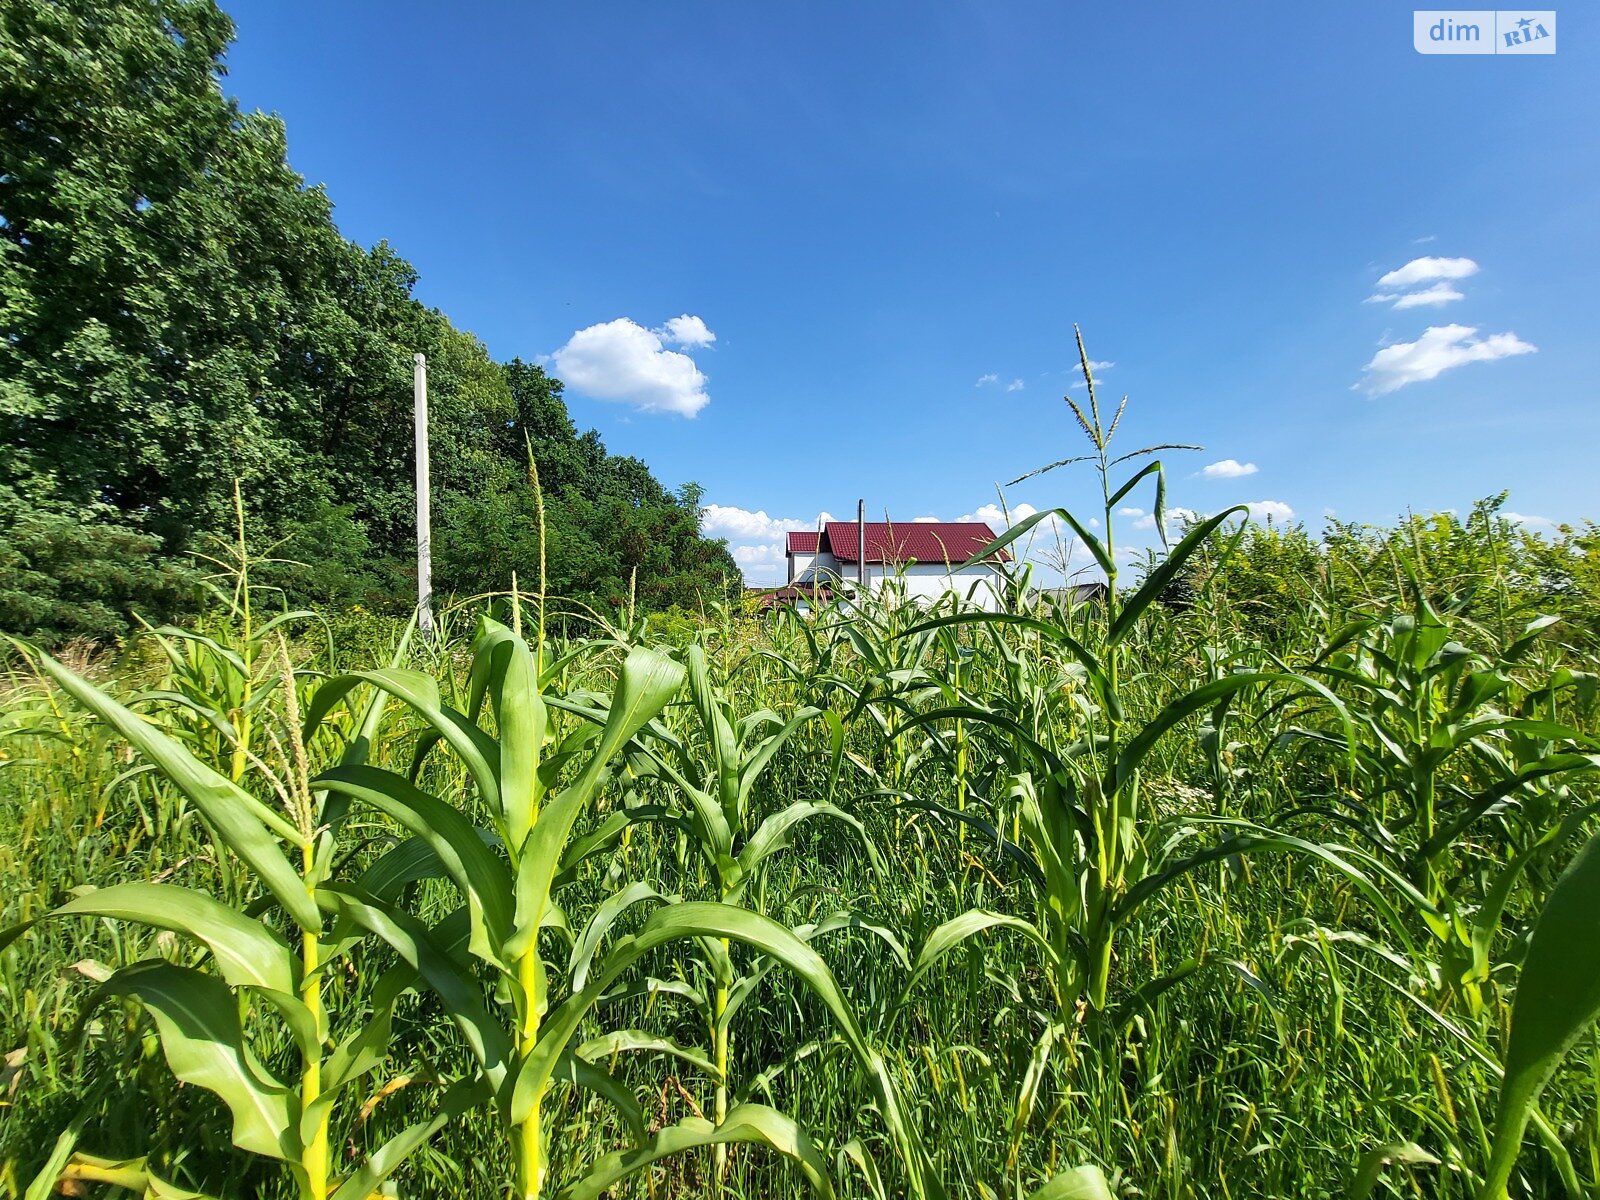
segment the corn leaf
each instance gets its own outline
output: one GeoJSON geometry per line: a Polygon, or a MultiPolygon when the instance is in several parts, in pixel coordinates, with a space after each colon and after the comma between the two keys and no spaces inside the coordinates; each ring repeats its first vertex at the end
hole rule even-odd
{"type": "Polygon", "coordinates": [[[763,1105],[748,1103],[734,1107],[720,1126],[694,1116],[659,1131],[638,1146],[603,1156],[584,1177],[561,1192],[558,1200],[597,1200],[612,1187],[655,1162],[693,1149],[724,1143],[751,1143],[765,1145],[793,1161],[817,1196],[833,1197],[833,1189],[827,1173],[827,1162],[805,1131],[787,1115],[763,1105]]]}
{"type": "Polygon", "coordinates": [[[471,951],[483,960],[504,965],[501,951],[512,929],[512,878],[502,858],[485,843],[478,829],[456,808],[427,793],[396,773],[364,765],[337,766],[315,779],[316,785],[383,811],[428,845],[467,901],[472,923],[471,951]]]}
{"type": "Polygon", "coordinates": [[[522,850],[515,880],[516,906],[514,932],[504,951],[512,959],[523,953],[537,935],[550,904],[553,881],[574,822],[591,801],[610,764],[626,742],[663,710],[682,688],[685,668],[661,654],[635,647],[624,662],[603,727],[583,772],[554,799],[544,806],[522,850]]]}
{"type": "Polygon", "coordinates": [[[1100,1168],[1088,1165],[1070,1169],[1057,1175],[1029,1196],[1029,1200],[1114,1200],[1114,1195],[1100,1168]]]}
{"type": "Polygon", "coordinates": [[[344,1179],[332,1194],[330,1200],[367,1200],[376,1193],[380,1185],[413,1153],[429,1142],[434,1135],[449,1122],[486,1099],[488,1090],[480,1079],[459,1081],[447,1091],[438,1111],[430,1118],[407,1127],[392,1137],[370,1155],[358,1169],[344,1179]]]}
{"type": "Polygon", "coordinates": [[[181,933],[209,948],[226,983],[236,987],[249,985],[291,994],[299,986],[299,965],[288,945],[267,927],[206,895],[177,885],[129,882],[90,891],[56,908],[52,916],[97,916],[124,920],[181,933]]]}
{"type": "Polygon", "coordinates": [[[1209,534],[1230,517],[1249,513],[1245,506],[1235,506],[1202,521],[1193,527],[1142,582],[1136,592],[1123,602],[1106,636],[1107,648],[1115,646],[1129,634],[1141,615],[1171,584],[1191,556],[1198,551],[1209,534]]]}
{"type": "Polygon", "coordinates": [[[123,736],[156,765],[193,802],[226,845],[250,866],[262,883],[303,929],[320,930],[321,916],[302,879],[290,865],[274,835],[298,842],[300,832],[287,820],[192,755],[172,738],[45,654],[38,655],[43,669],[67,692],[123,736]]]}
{"type": "Polygon", "coordinates": [[[241,1149],[272,1158],[294,1160],[299,1154],[296,1099],[283,1084],[270,1076],[244,1044],[237,999],[221,979],[156,959],[118,970],[96,995],[127,995],[137,998],[154,1017],[162,1047],[173,1074],[181,1081],[213,1092],[228,1106],[233,1118],[232,1142],[241,1149]]]}
{"type": "Polygon", "coordinates": [[[948,952],[967,939],[990,929],[1008,929],[1020,933],[1039,947],[1053,968],[1057,957],[1056,952],[1033,925],[1020,918],[1001,913],[977,909],[971,909],[943,923],[932,931],[924,943],[906,985],[905,994],[948,952]]]}
{"type": "Polygon", "coordinates": [[[1511,1029],[1488,1169],[1480,1196],[1485,1200],[1502,1200],[1519,1153],[1523,1134],[1542,1090],[1563,1058],[1600,1015],[1600,834],[1589,840],[1553,887],[1535,925],[1522,968],[1513,1007],[1511,1029]]]}

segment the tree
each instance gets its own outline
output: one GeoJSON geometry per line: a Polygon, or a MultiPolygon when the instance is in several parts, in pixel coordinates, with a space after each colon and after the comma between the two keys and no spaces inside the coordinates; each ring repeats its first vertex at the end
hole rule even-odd
{"type": "Polygon", "coordinates": [[[577,433],[555,378],[519,359],[501,368],[480,342],[413,298],[416,270],[384,242],[365,250],[339,234],[328,197],[289,167],[281,121],[241,110],[219,87],[234,26],[211,0],[0,0],[0,329],[0,539],[10,544],[0,571],[0,622],[25,633],[69,616],[78,596],[92,603],[83,629],[105,637],[124,626],[133,607],[168,616],[184,589],[173,585],[209,536],[231,528],[234,481],[244,493],[252,541],[300,564],[266,571],[290,599],[409,607],[414,510],[410,408],[413,354],[428,355],[442,589],[489,590],[536,571],[525,472],[530,442],[550,496],[560,584],[587,601],[613,597],[635,570],[665,573],[646,581],[648,595],[684,600],[732,561],[712,543],[683,542],[682,507],[638,459],[610,457],[596,432],[577,433]],[[71,580],[56,577],[69,552],[77,554],[71,580]]]}

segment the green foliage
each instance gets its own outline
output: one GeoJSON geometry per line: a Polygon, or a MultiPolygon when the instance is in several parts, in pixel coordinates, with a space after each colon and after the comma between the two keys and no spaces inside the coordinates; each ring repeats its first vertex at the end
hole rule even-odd
{"type": "MultiPolygon", "coordinates": [[[[1439,577],[1448,605],[1417,594],[1417,551],[1398,550],[1405,586],[1329,631],[1313,606],[1280,636],[1217,606],[1157,604],[1177,570],[1157,571],[1096,605],[984,615],[862,604],[750,623],[713,607],[675,649],[642,647],[650,621],[567,641],[519,602],[466,645],[453,612],[428,648],[371,614],[285,615],[242,543],[217,554],[236,571],[194,628],[157,628],[109,679],[41,663],[56,687],[17,671],[0,707],[0,865],[17,882],[1,903],[0,1033],[11,1078],[0,1181],[115,1185],[153,1197],[370,1193],[389,1172],[401,1194],[600,1196],[775,1195],[1024,1197],[1429,1195],[1581,1195],[1595,1183],[1589,855],[1556,885],[1595,814],[1592,682],[1562,620],[1523,621],[1504,639],[1466,614],[1473,597],[1439,577]],[[280,634],[298,631],[292,691],[280,634]]],[[[1203,527],[1165,562],[1203,553],[1203,527]]]]}
{"type": "MultiPolygon", "coordinates": [[[[337,1096],[382,1064],[393,1012],[380,1002],[369,1019],[335,1037],[323,1000],[325,975],[352,946],[349,939],[327,929],[316,900],[346,856],[339,844],[344,814],[325,791],[312,794],[298,719],[297,681],[283,641],[265,679],[257,677],[257,640],[236,646],[174,632],[199,653],[178,667],[206,662],[230,681],[219,688],[198,688],[186,699],[199,710],[210,690],[226,697],[208,723],[224,733],[230,775],[190,751],[183,727],[166,733],[56,661],[40,655],[40,667],[62,690],[123,736],[204,816],[219,854],[231,857],[257,877],[273,904],[242,912],[202,892],[165,882],[129,882],[87,892],[46,914],[53,919],[89,915],[140,924],[187,938],[212,957],[214,973],[158,958],[133,963],[109,974],[88,1006],[117,995],[136,999],[153,1018],[167,1062],[178,1080],[215,1094],[230,1112],[232,1143],[242,1151],[283,1163],[303,1200],[367,1195],[460,1105],[456,1096],[446,1102],[445,1112],[398,1136],[350,1174],[357,1186],[341,1187],[330,1154],[329,1127],[337,1096]],[[256,757],[266,801],[244,789],[252,726],[278,718],[281,728],[266,735],[278,752],[274,767],[256,757]],[[295,1052],[298,1080],[267,1065],[274,1044],[261,1025],[279,1022],[295,1052]],[[297,949],[262,916],[280,906],[288,917],[297,949]],[[252,699],[269,695],[281,688],[285,704],[277,713],[252,699]],[[233,682],[242,694],[225,696],[233,682]]],[[[363,758],[382,706],[372,707],[344,759],[351,768],[363,758]]],[[[95,1161],[79,1158],[75,1178],[123,1183],[125,1166],[109,1172],[95,1161]]],[[[378,990],[391,1000],[412,983],[409,973],[390,973],[378,990]]],[[[141,1190],[158,1195],[168,1187],[141,1162],[141,1190]]],[[[314,737],[321,722],[313,719],[305,733],[314,737]]]]}
{"type": "Polygon", "coordinates": [[[180,614],[191,610],[197,572],[162,554],[157,537],[116,521],[116,512],[105,505],[77,514],[29,505],[8,488],[0,489],[0,629],[31,631],[39,644],[53,648],[75,638],[102,641],[122,635],[139,612],[180,614]]]}
{"type": "Polygon", "coordinates": [[[209,0],[0,0],[0,597],[0,622],[56,642],[114,637],[134,617],[205,605],[191,626],[158,625],[114,668],[18,653],[0,695],[0,1191],[34,1197],[101,1186],[155,1197],[446,1195],[670,1196],[1077,1197],[1592,1194],[1600,1183],[1594,845],[1596,743],[1592,662],[1600,637],[1600,536],[1593,525],[1536,538],[1499,514],[1502,498],[1390,528],[1241,528],[1228,513],[1196,524],[1127,587],[1109,533],[1114,506],[1147,487],[1162,530],[1166,477],[1157,461],[1120,480],[1083,345],[1089,454],[1101,482],[1104,536],[1058,509],[1109,577],[1103,604],[1028,609],[1024,574],[997,615],[857,602],[761,623],[733,620],[727,549],[698,536],[698,489],[674,492],[573,424],[556,380],[520,360],[507,365],[411,297],[415,272],[386,246],[353,247],[285,161],[282,125],[235,109],[216,85],[232,26],[209,0]],[[447,607],[437,644],[418,646],[383,611],[409,605],[411,354],[430,356],[442,588],[463,594],[516,588],[506,624],[447,607]],[[224,571],[197,587],[187,564],[200,553],[224,571]],[[348,607],[324,624],[295,600],[348,607]]]}
{"type": "Polygon", "coordinates": [[[512,570],[531,577],[525,437],[530,438],[552,500],[552,585],[580,611],[615,606],[631,593],[646,611],[723,595],[739,575],[722,545],[699,538],[697,507],[667,492],[636,459],[609,455],[595,433],[577,434],[554,381],[537,366],[496,364],[482,344],[412,298],[416,271],[384,243],[365,250],[338,233],[328,197],[288,167],[281,121],[241,110],[218,86],[233,25],[211,0],[0,0],[0,327],[0,544],[0,626],[54,643],[78,635],[107,640],[128,630],[131,611],[159,621],[181,613],[186,573],[212,536],[232,530],[233,486],[243,489],[255,544],[272,544],[282,564],[259,575],[285,589],[289,600],[407,610],[413,601],[412,355],[428,355],[439,590],[471,594],[508,588],[512,570]]]}
{"type": "Polygon", "coordinates": [[[1457,612],[1453,622],[1420,597],[1412,610],[1383,620],[1351,620],[1316,656],[1308,671],[1333,687],[1306,694],[1307,726],[1285,730],[1285,745],[1310,737],[1331,750],[1330,776],[1341,785],[1329,795],[1303,798],[1350,829],[1371,853],[1408,883],[1397,889],[1435,939],[1433,991],[1442,1008],[1460,1003],[1474,1016],[1480,1015],[1504,908],[1522,872],[1536,870],[1568,841],[1589,814],[1570,793],[1574,778],[1600,768],[1591,740],[1559,718],[1592,708],[1596,677],[1564,667],[1516,686],[1518,668],[1558,621],[1549,617],[1534,621],[1491,655],[1471,651],[1460,639],[1471,627],[1457,612]],[[1488,824],[1505,860],[1461,871],[1460,847],[1488,824]]]}
{"type": "Polygon", "coordinates": [[[1260,625],[1273,645],[1287,644],[1306,617],[1332,626],[1344,614],[1381,609],[1395,594],[1417,589],[1430,603],[1457,611],[1497,637],[1506,637],[1537,613],[1554,613],[1571,619],[1573,631],[1592,644],[1600,629],[1592,623],[1600,608],[1600,541],[1592,525],[1541,534],[1502,515],[1506,493],[1479,500],[1465,518],[1451,512],[1408,516],[1392,528],[1328,520],[1319,536],[1299,523],[1250,526],[1241,531],[1220,530],[1178,576],[1162,598],[1171,604],[1222,606],[1260,625]]]}
{"type": "Polygon", "coordinates": [[[1482,1194],[1485,1200],[1504,1200],[1529,1119],[1534,1115],[1538,1098],[1560,1063],[1600,1017],[1600,923],[1595,916],[1600,903],[1600,842],[1591,839],[1555,884],[1533,931],[1512,1016],[1504,1082],[1495,1125],[1495,1140],[1482,1194]]]}

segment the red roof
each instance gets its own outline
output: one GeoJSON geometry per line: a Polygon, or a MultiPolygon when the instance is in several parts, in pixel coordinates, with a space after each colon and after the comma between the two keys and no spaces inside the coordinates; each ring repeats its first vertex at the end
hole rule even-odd
{"type": "MultiPolygon", "coordinates": [[[[982,522],[930,522],[910,523],[866,522],[865,527],[866,562],[870,564],[917,562],[959,565],[975,556],[997,537],[989,525],[982,522]]],[[[856,563],[858,555],[858,530],[855,522],[826,522],[822,536],[823,545],[842,563],[856,563]]],[[[1009,561],[1011,556],[1003,550],[992,558],[996,561],[1009,561]]]]}
{"type": "Polygon", "coordinates": [[[821,534],[815,531],[788,532],[787,539],[787,555],[804,554],[816,554],[821,534]]]}

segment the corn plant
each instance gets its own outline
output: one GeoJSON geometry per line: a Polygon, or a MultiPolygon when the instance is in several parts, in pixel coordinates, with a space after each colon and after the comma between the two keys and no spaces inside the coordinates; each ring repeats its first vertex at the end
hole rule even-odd
{"type": "Polygon", "coordinates": [[[277,668],[276,642],[293,623],[317,618],[309,611],[284,612],[264,621],[256,621],[247,595],[231,611],[215,621],[212,629],[185,629],[171,625],[148,629],[145,636],[158,646],[169,667],[160,687],[146,690],[134,702],[138,707],[164,703],[182,720],[172,723],[173,734],[188,743],[207,761],[225,764],[228,776],[236,783],[248,771],[263,710],[275,700],[274,675],[277,668]]]}
{"type": "Polygon", "coordinates": [[[1505,1200],[1529,1121],[1544,1125],[1537,1108],[1539,1097],[1560,1063],[1600,1017],[1600,929],[1594,915],[1600,904],[1600,838],[1599,834],[1588,841],[1552,889],[1535,924],[1521,972],[1512,1013],[1504,1073],[1494,1127],[1494,1136],[1479,1200],[1505,1200]]]}
{"type": "MultiPolygon", "coordinates": [[[[169,1065],[177,1079],[215,1093],[231,1112],[233,1143],[240,1149],[284,1164],[299,1196],[312,1200],[365,1198],[460,1107],[462,1094],[449,1096],[439,1115],[403,1131],[352,1171],[339,1170],[329,1127],[337,1100],[382,1064],[389,1037],[390,1009],[379,1003],[371,1020],[334,1042],[323,991],[349,942],[329,927],[315,899],[344,852],[338,843],[343,807],[313,785],[287,648],[279,641],[276,666],[282,735],[268,726],[267,736],[282,751],[277,769],[252,754],[273,795],[265,802],[190,752],[178,738],[152,724],[47,655],[37,655],[41,668],[60,688],[121,735],[197,808],[214,835],[219,853],[234,856],[265,889],[265,902],[241,911],[211,896],[173,883],[129,882],[86,892],[49,913],[52,918],[91,916],[132,922],[185,937],[210,963],[211,970],[154,957],[114,971],[90,1003],[118,995],[138,1000],[153,1018],[169,1065]],[[298,1078],[286,1079],[267,1067],[251,1013],[279,1021],[299,1060],[298,1078]],[[271,918],[286,915],[295,946],[281,934],[271,918]]],[[[62,1163],[58,1153],[41,1179],[59,1170],[67,1178],[133,1186],[158,1196],[184,1194],[140,1163],[113,1163],[83,1155],[62,1163]]],[[[364,753],[382,716],[381,706],[368,706],[348,755],[353,762],[364,753]]],[[[394,997],[410,983],[405,972],[387,978],[379,991],[394,997]]],[[[382,894],[387,873],[380,862],[364,881],[382,894]]]]}
{"type": "MultiPolygon", "coordinates": [[[[775,857],[787,848],[799,824],[821,816],[844,824],[859,838],[871,862],[882,871],[877,851],[858,818],[825,801],[799,800],[757,821],[753,802],[757,786],[778,753],[797,731],[820,714],[816,708],[802,707],[786,720],[766,709],[741,717],[713,679],[704,649],[694,644],[686,650],[691,705],[699,726],[696,746],[661,729],[653,730],[653,748],[643,768],[660,775],[684,810],[682,816],[634,810],[644,819],[671,820],[686,832],[719,901],[729,906],[747,904],[775,857]]],[[[762,978],[780,961],[768,956],[742,972],[736,966],[728,938],[698,942],[708,962],[709,987],[704,991],[680,984],[671,990],[699,1011],[710,1038],[710,1055],[697,1052],[689,1058],[706,1066],[713,1080],[715,1125],[727,1122],[731,1084],[729,1065],[733,1021],[762,978]]],[[[939,1194],[938,1182],[931,1178],[917,1134],[905,1114],[880,1056],[855,1033],[845,1035],[879,1094],[880,1106],[906,1161],[915,1195],[939,1194]]],[[[892,952],[905,957],[892,933],[840,912],[820,923],[795,932],[805,941],[841,929],[863,929],[882,937],[892,952]]],[[[823,1000],[837,1010],[845,1003],[831,977],[813,973],[825,986],[823,1000]]],[[[591,948],[622,909],[620,904],[603,925],[592,924],[581,941],[591,948]]],[[[718,1146],[715,1171],[720,1180],[726,1171],[726,1156],[718,1146]]],[[[640,886],[628,900],[655,895],[640,886]]]]}
{"type": "MultiPolygon", "coordinates": [[[[845,824],[860,840],[876,872],[884,870],[880,853],[857,818],[826,802],[798,800],[756,822],[751,813],[756,786],[777,753],[799,728],[819,715],[817,709],[801,708],[788,721],[763,709],[742,718],[712,678],[710,666],[700,646],[687,649],[690,695],[703,745],[699,759],[685,740],[652,729],[652,740],[668,751],[649,755],[675,795],[686,802],[690,841],[725,904],[743,903],[800,823],[821,816],[845,824]]],[[[728,940],[696,939],[710,963],[708,974],[715,992],[702,992],[678,979],[667,985],[653,979],[625,991],[626,996],[666,989],[697,1008],[712,1038],[712,1062],[700,1051],[675,1048],[683,1058],[710,1067],[716,1087],[716,1127],[726,1122],[732,1021],[766,973],[781,961],[772,954],[741,975],[735,969],[728,940]]],[[[942,1198],[945,1186],[930,1162],[880,1053],[868,1045],[826,968],[815,967],[800,978],[814,989],[833,1014],[844,1039],[872,1084],[881,1114],[906,1166],[911,1195],[942,1198]]],[[[1033,1194],[1031,1200],[1109,1200],[1110,1190],[1097,1167],[1079,1167],[1062,1172],[1033,1194]]],[[[880,938],[898,961],[905,963],[904,952],[893,933],[845,911],[793,932],[805,942],[839,930],[861,930],[880,938]]],[[[907,693],[934,686],[913,664],[877,678],[907,693]]],[[[864,664],[881,670],[885,661],[871,641],[851,639],[857,646],[865,642],[864,664]]],[[[880,606],[854,605],[855,617],[883,615],[880,606]]],[[[581,941],[586,947],[598,940],[600,929],[593,925],[581,941]]],[[[791,1050],[791,1062],[804,1055],[808,1046],[791,1050]]],[[[893,724],[883,724],[885,738],[895,737],[893,724]]],[[[719,1156],[716,1165],[719,1180],[726,1162],[719,1156]]]]}
{"type": "Polygon", "coordinates": [[[633,648],[622,666],[615,691],[593,725],[583,721],[562,733],[552,719],[537,656],[511,631],[485,618],[474,647],[471,711],[463,714],[441,703],[432,680],[402,672],[362,672],[330,681],[316,699],[319,712],[364,681],[400,699],[425,721],[424,747],[443,740],[465,764],[506,858],[497,855],[467,817],[401,775],[368,767],[341,767],[318,778],[317,785],[384,811],[430,845],[465,899],[466,928],[454,936],[492,975],[486,985],[461,960],[450,937],[344,887],[322,889],[333,909],[386,941],[434,991],[472,1051],[517,1162],[512,1194],[530,1200],[543,1194],[550,1162],[542,1116],[545,1097],[558,1082],[589,1089],[615,1104],[631,1130],[633,1146],[598,1160],[562,1189],[563,1197],[593,1197],[634,1171],[688,1147],[757,1140],[790,1157],[817,1189],[828,1190],[813,1144],[791,1119],[762,1105],[743,1104],[717,1124],[690,1119],[646,1138],[638,1102],[618,1080],[584,1055],[604,1059],[621,1049],[671,1049],[661,1038],[596,1038],[575,1049],[573,1042],[588,1015],[632,966],[657,947],[691,938],[742,941],[785,963],[821,995],[864,1054],[869,1051],[822,959],[790,931],[758,915],[724,904],[682,904],[659,908],[642,926],[571,977],[564,995],[553,983],[538,941],[541,929],[569,922],[556,895],[589,855],[613,843],[616,823],[604,823],[590,836],[572,839],[577,819],[590,810],[628,742],[669,703],[683,684],[684,668],[651,650],[633,648]],[[486,699],[495,716],[495,736],[474,720],[486,699]],[[566,766],[578,765],[570,782],[560,782],[566,766]]]}
{"type": "Polygon", "coordinates": [[[918,806],[977,827],[992,839],[1004,862],[1020,872],[1034,896],[1034,919],[972,909],[931,932],[916,962],[913,983],[962,940],[989,929],[1010,929],[1030,940],[1044,959],[1054,1003],[1039,1040],[1040,1070],[1052,1046],[1085,1016],[1118,1028],[1169,987],[1193,974],[1209,959],[1189,958],[1168,975],[1142,984],[1124,1005],[1113,1007],[1111,986],[1118,939],[1147,903],[1203,864],[1258,849],[1291,849],[1317,856],[1351,878],[1378,903],[1385,903],[1365,870],[1376,866],[1303,840],[1212,818],[1229,835],[1217,844],[1180,855],[1205,815],[1151,812],[1144,797],[1143,765],[1166,735],[1191,715],[1216,713],[1242,692],[1292,680],[1281,670],[1234,670],[1170,700],[1144,722],[1134,721],[1124,680],[1129,674],[1134,633],[1144,615],[1208,538],[1241,509],[1231,509],[1195,523],[1125,598],[1118,590],[1118,561],[1112,534],[1115,511],[1143,481],[1153,482],[1156,527],[1165,528],[1165,476],[1159,458],[1147,463],[1121,484],[1112,484],[1112,467],[1183,445],[1150,446],[1113,458],[1109,450],[1127,399],[1107,425],[1102,419],[1090,364],[1080,335],[1077,347],[1088,392],[1087,410],[1069,396],[1065,400],[1090,443],[1091,453],[1060,460],[1030,475],[1087,460],[1100,480],[1104,538],[1068,510],[1059,508],[1028,517],[979,552],[972,561],[984,560],[1053,516],[1071,528],[1106,574],[1107,594],[1092,630],[1013,612],[951,614],[914,626],[911,636],[967,624],[985,631],[998,648],[1006,630],[1023,640],[1020,652],[999,651],[1005,668],[993,677],[999,687],[962,703],[922,711],[913,719],[923,725],[961,721],[985,731],[982,755],[990,757],[990,822],[919,800],[918,806]],[[1010,812],[1010,831],[996,815],[1010,812]]]}
{"type": "Polygon", "coordinates": [[[925,725],[948,720],[979,724],[994,732],[993,750],[1005,769],[1001,784],[1016,813],[1020,845],[991,824],[987,828],[1007,855],[1021,863],[1039,889],[1041,928],[1016,918],[962,916],[931,934],[919,965],[919,973],[964,937],[997,924],[1016,928],[1036,940],[1049,965],[1058,1012],[1054,1027],[1068,1028],[1080,1001],[1098,1014],[1106,1009],[1116,933],[1131,917],[1145,889],[1133,890],[1151,863],[1141,819],[1140,765],[1157,740],[1182,718],[1260,680],[1258,675],[1239,675],[1177,700],[1130,738],[1121,681],[1130,636],[1138,620],[1201,542],[1235,511],[1214,516],[1193,529],[1127,601],[1117,592],[1118,564],[1112,536],[1114,510],[1146,479],[1154,480],[1156,527],[1165,529],[1165,478],[1160,459],[1150,462],[1119,487],[1111,483],[1111,467],[1176,446],[1150,446],[1113,459],[1109,450],[1127,400],[1107,425],[1102,422],[1094,380],[1080,334],[1077,345],[1088,392],[1088,412],[1068,395],[1065,400],[1091,444],[1091,453],[1060,460],[1021,478],[1086,461],[1094,464],[1101,483],[1105,534],[1103,540],[1067,509],[1053,509],[1022,520],[972,558],[972,563],[987,559],[1054,515],[1086,545],[1108,578],[1101,645],[1095,648],[1059,625],[1018,613],[955,613],[915,626],[912,635],[963,624],[1008,628],[1038,637],[1051,654],[1069,657],[1081,671],[1087,702],[1080,719],[1063,720],[1054,711],[1060,689],[1046,688],[1036,669],[1040,657],[1014,658],[1005,693],[921,713],[916,719],[925,725]],[[1062,745],[1061,729],[1082,730],[1062,745]]]}
{"type": "MultiPolygon", "coordinates": [[[[949,708],[964,704],[971,692],[975,677],[977,652],[974,647],[963,644],[957,628],[948,626],[937,630],[937,645],[943,656],[942,668],[928,672],[930,682],[937,691],[939,707],[949,708]]],[[[964,847],[967,824],[961,819],[967,812],[973,767],[968,727],[961,718],[952,721],[947,739],[939,730],[930,731],[929,751],[943,751],[950,770],[955,792],[955,808],[958,815],[958,840],[964,847]]],[[[1004,638],[996,640],[1003,646],[1004,638]]]]}
{"type": "Polygon", "coordinates": [[[1563,667],[1524,687],[1516,676],[1554,621],[1540,617],[1492,654],[1471,649],[1456,636],[1450,620],[1417,590],[1411,611],[1351,621],[1335,635],[1306,669],[1338,692],[1307,693],[1309,722],[1292,724],[1284,738],[1332,742],[1350,765],[1342,789],[1311,808],[1357,832],[1369,850],[1413,885],[1397,893],[1427,928],[1440,995],[1480,1015],[1505,908],[1523,876],[1557,852],[1597,809],[1573,795],[1572,782],[1600,766],[1592,742],[1559,718],[1563,698],[1592,702],[1596,677],[1563,667]],[[1485,855],[1472,844],[1486,834],[1496,851],[1485,855]],[[1356,732],[1347,746],[1346,728],[1356,732]]]}
{"type": "Polygon", "coordinates": [[[418,758],[442,740],[460,757],[479,793],[494,837],[508,857],[497,856],[468,817],[401,774],[366,765],[343,765],[318,778],[317,786],[388,815],[430,846],[466,900],[468,950],[493,971],[496,981],[485,990],[457,956],[448,936],[355,890],[327,887],[322,895],[333,911],[388,942],[440,998],[471,1048],[510,1142],[516,1168],[515,1191],[520,1198],[541,1195],[547,1169],[542,1103],[559,1073],[620,1102],[625,1114],[636,1116],[637,1108],[609,1078],[564,1054],[574,1028],[547,1019],[555,1006],[537,935],[563,918],[555,895],[573,825],[590,805],[624,743],[671,698],[681,684],[681,668],[646,651],[636,651],[625,664],[602,732],[581,722],[563,736],[551,721],[534,655],[509,629],[485,618],[474,644],[469,713],[445,706],[433,678],[406,670],[364,671],[333,678],[316,695],[311,716],[320,718],[362,683],[397,698],[426,723],[418,758]],[[579,756],[586,760],[575,781],[556,787],[560,769],[579,756]],[[476,724],[486,699],[495,713],[497,738],[476,724]],[[495,1017],[505,996],[505,1021],[495,1017]]]}

